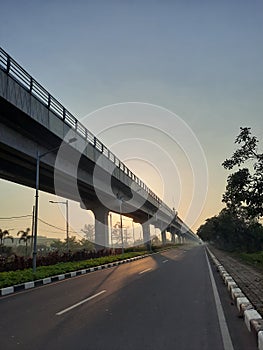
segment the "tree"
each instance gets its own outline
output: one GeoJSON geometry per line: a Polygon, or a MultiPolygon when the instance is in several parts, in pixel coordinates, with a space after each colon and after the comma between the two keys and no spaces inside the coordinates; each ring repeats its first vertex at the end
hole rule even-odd
{"type": "Polygon", "coordinates": [[[26,255],[27,257],[27,253],[28,241],[32,238],[30,232],[30,228],[28,228],[24,231],[22,230],[18,231],[17,236],[21,236],[19,240],[19,244],[22,241],[24,241],[26,246],[26,255]]]}
{"type": "Polygon", "coordinates": [[[122,246],[122,239],[123,241],[123,245],[127,247],[132,238],[132,233],[128,231],[129,227],[130,226],[124,225],[122,223],[122,228],[121,226],[121,222],[119,221],[113,225],[112,234],[112,245],[115,246],[122,246]]]}
{"type": "Polygon", "coordinates": [[[219,224],[217,216],[214,216],[214,217],[206,219],[206,220],[205,224],[201,225],[198,229],[197,231],[197,235],[204,241],[211,242],[215,241],[217,238],[217,228],[219,224]]]}
{"type": "Polygon", "coordinates": [[[251,178],[248,168],[243,168],[245,169],[240,169],[236,172],[228,176],[226,190],[223,196],[222,200],[226,205],[229,210],[235,215],[242,217],[247,217],[247,213],[246,213],[248,209],[246,204],[251,178]]]}
{"type": "Polygon", "coordinates": [[[111,234],[112,236],[112,246],[122,246],[122,241],[121,230],[121,226],[120,222],[118,222],[113,225],[113,226],[111,234]]]}
{"type": "Polygon", "coordinates": [[[79,242],[81,246],[81,248],[87,250],[87,251],[91,251],[95,248],[94,247],[93,243],[88,240],[89,239],[82,238],[79,242]]]}
{"type": "Polygon", "coordinates": [[[226,159],[222,164],[224,168],[230,170],[234,168],[235,166],[240,167],[241,165],[251,163],[250,170],[247,168],[243,168],[232,174],[228,177],[226,191],[222,200],[232,212],[248,220],[257,220],[263,216],[263,153],[260,153],[258,146],[259,141],[256,136],[252,136],[251,132],[251,128],[245,127],[240,127],[240,133],[234,142],[240,147],[235,151],[230,159],[226,159]]]}
{"type": "Polygon", "coordinates": [[[240,217],[235,215],[229,209],[225,208],[217,216],[207,219],[205,224],[201,225],[197,231],[198,236],[203,240],[212,243],[218,248],[230,251],[235,251],[252,252],[261,251],[263,248],[263,229],[262,225],[256,222],[249,222],[240,217]]]}
{"type": "Polygon", "coordinates": [[[65,250],[66,244],[59,239],[54,239],[54,241],[50,244],[51,248],[52,248],[58,251],[59,252],[63,252],[65,250]]]}
{"type": "Polygon", "coordinates": [[[13,243],[13,238],[10,234],[8,230],[4,230],[0,229],[0,239],[1,251],[4,244],[5,239],[10,239],[13,243]]]}
{"type": "Polygon", "coordinates": [[[86,239],[91,242],[94,242],[95,240],[95,226],[90,224],[85,224],[83,229],[80,230],[84,233],[86,239]]]}
{"type": "Polygon", "coordinates": [[[158,246],[162,244],[162,243],[158,236],[156,235],[154,235],[151,240],[151,244],[155,246],[158,246]]]}
{"type": "Polygon", "coordinates": [[[218,215],[206,220],[205,224],[199,227],[197,233],[204,241],[208,241],[214,244],[219,248],[231,251],[255,252],[263,250],[263,228],[259,221],[263,214],[263,154],[259,152],[258,145],[259,141],[256,136],[252,136],[250,128],[240,128],[240,133],[234,142],[239,146],[230,159],[226,159],[222,164],[225,169],[232,170],[235,166],[239,169],[228,176],[226,189],[222,201],[226,204],[226,208],[221,211],[218,215]],[[241,167],[244,163],[248,167],[241,167]]]}
{"type": "MultiPolygon", "coordinates": [[[[81,249],[81,245],[79,241],[77,240],[76,236],[72,236],[68,238],[68,242],[69,250],[72,252],[77,251],[75,250],[81,249]]],[[[67,244],[67,239],[65,239],[65,243],[67,244]]]]}

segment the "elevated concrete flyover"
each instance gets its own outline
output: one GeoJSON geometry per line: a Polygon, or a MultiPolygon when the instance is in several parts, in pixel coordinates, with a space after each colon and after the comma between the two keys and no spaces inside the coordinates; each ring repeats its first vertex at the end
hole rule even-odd
{"type": "MultiPolygon", "coordinates": [[[[95,238],[97,245],[105,247],[108,243],[108,215],[109,211],[123,214],[142,224],[144,240],[149,248],[149,225],[153,224],[164,232],[168,230],[173,235],[182,235],[186,225],[180,219],[169,207],[132,172],[104,145],[17,63],[5,52],[5,51],[0,48],[0,156],[1,160],[0,177],[20,184],[35,188],[37,155],[47,154],[40,159],[40,177],[39,188],[44,191],[80,202],[81,207],[92,210],[95,216],[95,238]],[[67,144],[73,137],[77,141],[67,144]]],[[[196,236],[188,228],[187,237],[196,241],[196,236]]]]}

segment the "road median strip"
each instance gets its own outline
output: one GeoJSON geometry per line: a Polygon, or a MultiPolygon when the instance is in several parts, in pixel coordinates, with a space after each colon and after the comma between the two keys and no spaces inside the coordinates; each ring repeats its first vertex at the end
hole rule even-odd
{"type": "Polygon", "coordinates": [[[6,287],[0,289],[0,296],[5,296],[16,292],[30,289],[55,282],[56,282],[86,274],[100,270],[110,268],[126,263],[145,258],[152,254],[145,254],[143,255],[136,256],[131,259],[126,259],[113,262],[97,266],[66,273],[53,276],[33,281],[31,281],[12,286],[6,287]]]}

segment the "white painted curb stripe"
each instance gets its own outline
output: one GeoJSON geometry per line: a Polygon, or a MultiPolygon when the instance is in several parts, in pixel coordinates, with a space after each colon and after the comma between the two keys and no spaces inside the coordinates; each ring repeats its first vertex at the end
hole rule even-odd
{"type": "Polygon", "coordinates": [[[250,321],[252,320],[261,319],[261,315],[254,309],[249,309],[251,310],[247,310],[244,312],[245,322],[245,323],[249,331],[251,331],[251,326],[250,321]]]}
{"type": "Polygon", "coordinates": [[[88,301],[89,301],[106,292],[106,290],[103,290],[99,292],[98,293],[87,298],[67,308],[55,314],[59,316],[79,306],[87,302],[88,301]]]}
{"type": "Polygon", "coordinates": [[[232,282],[227,282],[228,290],[230,292],[232,288],[238,288],[237,284],[233,281],[234,282],[230,281],[232,282]]]}
{"type": "Polygon", "coordinates": [[[35,284],[33,281],[31,282],[27,282],[24,284],[24,288],[27,289],[34,288],[35,284]]]}
{"type": "Polygon", "coordinates": [[[9,294],[14,293],[14,287],[5,287],[7,288],[2,288],[1,294],[4,295],[5,295],[9,294]]]}
{"type": "Polygon", "coordinates": [[[44,285],[47,284],[51,283],[51,278],[49,277],[44,279],[43,278],[43,283],[44,285]]]}
{"type": "Polygon", "coordinates": [[[246,304],[250,303],[247,297],[238,297],[236,301],[238,310],[241,311],[241,304],[246,304]]]}

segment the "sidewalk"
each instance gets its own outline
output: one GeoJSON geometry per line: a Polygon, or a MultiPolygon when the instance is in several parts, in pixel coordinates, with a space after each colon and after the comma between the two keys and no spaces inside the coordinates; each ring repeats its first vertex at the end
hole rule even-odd
{"type": "Polygon", "coordinates": [[[219,250],[210,245],[208,246],[211,251],[222,264],[225,268],[227,272],[231,275],[243,292],[251,302],[257,311],[263,316],[263,276],[262,272],[252,266],[246,264],[233,257],[230,253],[219,250]]]}

